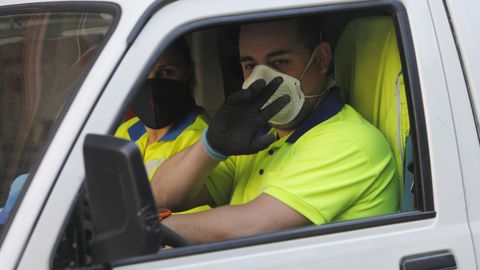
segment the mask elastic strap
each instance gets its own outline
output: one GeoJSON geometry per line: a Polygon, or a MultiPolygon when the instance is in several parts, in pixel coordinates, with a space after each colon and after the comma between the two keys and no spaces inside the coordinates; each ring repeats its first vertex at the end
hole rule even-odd
{"type": "Polygon", "coordinates": [[[301,81],[301,80],[306,72],[307,72],[309,68],[313,62],[315,58],[318,48],[319,50],[319,46],[320,45],[316,46],[312,53],[312,54],[304,69],[301,74],[299,78],[299,81],[301,81]]]}
{"type": "Polygon", "coordinates": [[[320,97],[325,95],[329,93],[331,88],[335,86],[336,85],[336,81],[332,78],[330,78],[327,84],[326,90],[321,93],[316,95],[307,95],[303,97],[307,98],[311,98],[320,97]]]}
{"type": "Polygon", "coordinates": [[[323,31],[321,31],[320,34],[319,43],[314,49],[311,56],[299,78],[299,81],[301,81],[301,80],[306,72],[307,72],[310,66],[314,60],[315,57],[322,41],[323,33],[323,31]]]}

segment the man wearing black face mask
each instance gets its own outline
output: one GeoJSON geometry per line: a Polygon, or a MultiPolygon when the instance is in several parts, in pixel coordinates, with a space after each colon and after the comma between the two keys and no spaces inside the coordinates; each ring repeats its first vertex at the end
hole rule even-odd
{"type": "Polygon", "coordinates": [[[155,171],[163,161],[199,140],[202,131],[207,127],[206,116],[201,108],[196,105],[191,93],[192,72],[191,67],[191,60],[188,45],[184,39],[178,39],[163,53],[149,74],[148,79],[131,104],[136,116],[124,123],[117,129],[115,136],[129,140],[135,141],[143,157],[145,166],[149,179],[151,179],[155,171]]]}

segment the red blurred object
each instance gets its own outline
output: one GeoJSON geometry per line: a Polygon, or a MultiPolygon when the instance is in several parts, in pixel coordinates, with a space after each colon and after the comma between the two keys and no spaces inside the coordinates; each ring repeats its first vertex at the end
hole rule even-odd
{"type": "Polygon", "coordinates": [[[125,116],[125,121],[126,121],[136,116],[136,115],[131,106],[129,106],[125,116]]]}
{"type": "Polygon", "coordinates": [[[160,220],[160,221],[168,217],[172,214],[171,210],[164,208],[157,208],[157,215],[160,220]]]}

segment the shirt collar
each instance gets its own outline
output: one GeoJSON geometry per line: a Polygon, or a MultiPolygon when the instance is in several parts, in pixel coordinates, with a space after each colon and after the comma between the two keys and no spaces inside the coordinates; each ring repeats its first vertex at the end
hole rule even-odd
{"type": "MultiPolygon", "coordinates": [[[[196,106],[183,117],[175,121],[166,134],[159,139],[159,141],[170,141],[174,140],[190,125],[195,121],[196,117],[200,114],[202,110],[200,107],[196,106]]],[[[146,128],[140,120],[137,122],[128,129],[129,137],[130,135],[131,140],[136,141],[142,137],[142,135],[146,133],[146,128]]]]}
{"type": "Polygon", "coordinates": [[[317,125],[329,119],[335,115],[344,107],[344,103],[341,97],[339,87],[333,87],[331,92],[328,95],[310,114],[294,131],[288,138],[286,142],[291,144],[296,142],[298,138],[317,125]]]}
{"type": "Polygon", "coordinates": [[[192,124],[200,113],[201,112],[201,108],[197,106],[187,113],[187,115],[180,120],[179,121],[175,121],[173,125],[170,128],[165,135],[160,138],[159,141],[171,141],[176,139],[186,128],[192,124]]]}
{"type": "Polygon", "coordinates": [[[135,122],[132,126],[128,128],[128,132],[129,136],[132,141],[136,141],[142,137],[142,135],[146,133],[146,131],[145,127],[141,121],[139,120],[136,122],[135,122]]]}

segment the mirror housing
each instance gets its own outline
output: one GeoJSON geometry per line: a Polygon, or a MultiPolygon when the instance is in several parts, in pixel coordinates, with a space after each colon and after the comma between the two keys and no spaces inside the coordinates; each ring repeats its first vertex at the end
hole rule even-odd
{"type": "Polygon", "coordinates": [[[110,136],[88,134],[85,139],[84,146],[84,156],[86,175],[86,187],[89,206],[93,223],[93,237],[90,243],[94,263],[106,263],[116,260],[158,252],[162,241],[161,224],[157,216],[155,205],[150,186],[140,153],[135,143],[110,136]]]}

